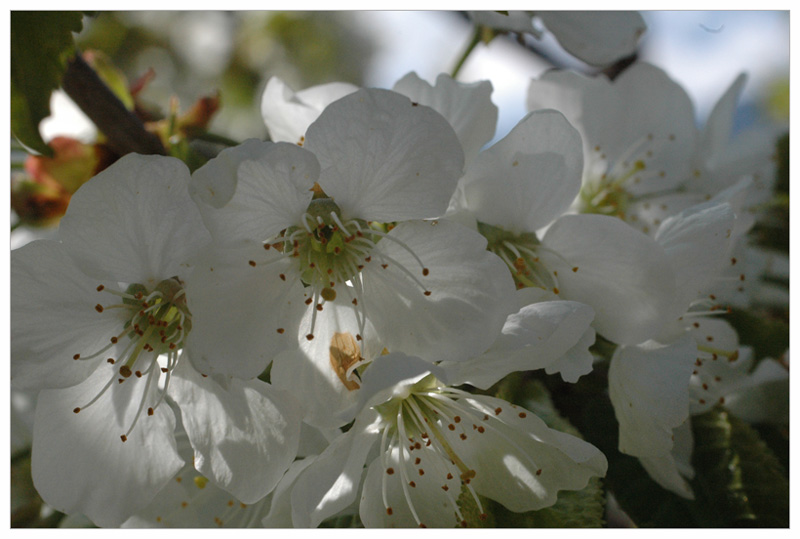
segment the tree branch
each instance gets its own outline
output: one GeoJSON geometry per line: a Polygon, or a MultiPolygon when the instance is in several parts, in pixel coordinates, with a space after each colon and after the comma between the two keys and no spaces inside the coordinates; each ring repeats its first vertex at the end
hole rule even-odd
{"type": "Polygon", "coordinates": [[[133,113],[126,109],[124,105],[102,81],[95,72],[83,59],[80,52],[69,62],[62,81],[62,88],[107,138],[107,145],[116,153],[122,156],[128,153],[155,154],[166,155],[166,151],[158,137],[146,130],[143,124],[133,113]]]}

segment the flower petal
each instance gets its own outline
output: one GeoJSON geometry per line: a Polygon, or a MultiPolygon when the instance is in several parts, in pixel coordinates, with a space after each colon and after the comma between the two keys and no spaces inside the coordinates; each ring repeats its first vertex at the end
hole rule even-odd
{"type": "Polygon", "coordinates": [[[455,131],[462,145],[467,165],[475,157],[483,146],[491,140],[494,135],[497,122],[498,109],[491,101],[492,85],[490,81],[481,81],[473,83],[458,82],[446,74],[439,74],[433,87],[414,72],[410,72],[394,84],[393,90],[408,97],[413,101],[432,108],[446,118],[455,131]]]}
{"type": "MultiPolygon", "coordinates": [[[[223,202],[230,190],[230,183],[234,182],[235,190],[227,203],[217,209],[212,209],[200,203],[204,220],[215,239],[228,245],[244,241],[254,241],[259,242],[270,239],[289,226],[299,224],[313,196],[312,188],[319,176],[319,165],[313,154],[295,145],[284,143],[261,143],[229,155],[220,154],[224,159],[218,165],[212,161],[194,173],[207,187],[197,187],[199,194],[207,195],[210,191],[216,195],[219,188],[220,200],[211,203],[223,202]]],[[[206,201],[210,196],[204,196],[201,200],[206,201]]]]}
{"type": "Polygon", "coordinates": [[[301,142],[309,125],[318,118],[326,106],[344,96],[357,90],[357,87],[348,83],[336,82],[325,84],[294,92],[279,77],[271,77],[268,81],[262,97],[261,106],[261,113],[272,141],[278,142],[282,141],[296,143],[301,142]]]}
{"type": "Polygon", "coordinates": [[[319,183],[325,192],[334,199],[348,219],[353,217],[384,222],[437,217],[444,214],[458,178],[462,174],[464,158],[460,143],[453,130],[443,117],[428,107],[413,104],[407,97],[387,90],[362,89],[329,105],[317,121],[310,126],[306,135],[305,147],[316,154],[322,168],[319,183]]]}
{"type": "Polygon", "coordinates": [[[210,239],[196,206],[188,194],[189,170],[183,162],[171,157],[128,154],[82,186],[71,199],[69,207],[60,225],[61,240],[84,272],[98,278],[153,286],[165,279],[184,274],[186,261],[210,239]]]}
{"type": "Polygon", "coordinates": [[[278,352],[296,347],[298,326],[301,314],[305,309],[303,302],[303,286],[292,267],[294,260],[283,258],[281,253],[265,252],[263,248],[246,246],[240,249],[217,250],[209,254],[186,279],[185,287],[188,306],[192,314],[192,329],[187,337],[186,348],[196,369],[205,374],[217,373],[248,379],[258,376],[278,352]]]}
{"type": "MultiPolygon", "coordinates": [[[[107,309],[101,314],[94,308],[109,297],[96,291],[100,281],[89,277],[80,271],[62,243],[40,239],[11,252],[11,373],[14,386],[21,388],[43,388],[64,387],[82,382],[108,357],[116,357],[117,347],[113,345],[108,354],[95,359],[73,360],[75,353],[87,358],[108,345],[110,337],[118,335],[126,321],[119,309],[107,309]]],[[[106,282],[108,288],[116,285],[106,282]]]]}
{"type": "Polygon", "coordinates": [[[592,358],[587,349],[594,341],[594,332],[589,326],[594,316],[592,308],[580,303],[567,301],[549,301],[526,306],[508,317],[501,334],[485,354],[473,358],[468,361],[442,365],[449,373],[447,382],[452,385],[467,383],[485,390],[512,372],[546,368],[549,374],[563,370],[562,376],[573,381],[582,374],[591,371],[592,358]],[[569,358],[577,362],[574,366],[562,357],[580,345],[584,346],[582,355],[577,349],[569,358]]]}
{"type": "Polygon", "coordinates": [[[668,259],[660,246],[648,237],[615,218],[596,215],[566,215],[557,220],[548,230],[541,242],[548,251],[542,250],[540,254],[550,272],[556,272],[560,297],[589,304],[595,311],[594,328],[604,337],[620,344],[635,344],[651,338],[666,322],[676,317],[671,310],[675,287],[675,279],[668,259]]]}
{"type": "Polygon", "coordinates": [[[582,145],[580,135],[567,121],[561,113],[554,111],[537,111],[524,117],[506,137],[481,153],[470,166],[461,182],[467,207],[473,211],[479,221],[501,227],[510,232],[533,232],[548,224],[568,209],[580,190],[583,161],[582,145]]]}
{"type": "Polygon", "coordinates": [[[273,489],[296,455],[302,414],[301,409],[290,394],[276,390],[270,385],[259,380],[244,381],[224,378],[222,385],[213,377],[202,377],[185,361],[181,361],[174,372],[168,391],[181,410],[182,421],[194,449],[194,464],[197,470],[243,502],[249,504],[258,501],[273,489]]]}
{"type": "Polygon", "coordinates": [[[486,250],[486,240],[476,232],[457,224],[443,220],[436,222],[409,222],[398,224],[375,248],[373,261],[362,270],[364,293],[364,311],[378,333],[378,340],[390,351],[399,351],[431,361],[456,361],[468,359],[478,350],[485,350],[490,346],[515,304],[514,288],[509,272],[500,259],[486,250]]]}
{"type": "Polygon", "coordinates": [[[565,50],[580,59],[592,65],[605,66],[623,57],[633,54],[641,36],[647,27],[641,15],[634,11],[541,11],[536,14],[565,50]]]}
{"type": "Polygon", "coordinates": [[[377,413],[370,411],[358,417],[351,429],[334,440],[326,450],[307,468],[301,473],[291,494],[292,520],[296,528],[316,527],[325,519],[334,515],[351,504],[356,498],[368,452],[378,440],[380,434],[376,427],[377,413]]]}
{"type": "Polygon", "coordinates": [[[477,493],[497,501],[512,511],[520,512],[540,509],[555,504],[559,490],[579,490],[585,487],[591,477],[605,475],[607,468],[606,458],[596,447],[576,437],[548,428],[544,422],[532,412],[493,397],[477,396],[466,400],[480,413],[488,415],[492,420],[483,424],[489,426],[484,432],[473,431],[464,439],[457,435],[458,431],[444,431],[455,451],[476,474],[471,483],[477,493]]]}
{"type": "Polygon", "coordinates": [[[32,453],[32,470],[34,485],[44,500],[55,509],[68,513],[82,512],[99,526],[116,526],[145,507],[182,466],[184,461],[178,456],[174,433],[175,417],[168,405],[156,406],[153,416],[142,414],[124,443],[119,439],[131,426],[147,389],[150,402],[158,390],[156,383],[147,384],[148,377],[126,379],[124,383],[118,383],[112,367],[99,369],[83,383],[66,389],[44,390],[39,395],[34,423],[34,441],[32,453]],[[85,406],[110,379],[111,385],[99,400],[91,406],[85,406]],[[76,406],[83,406],[79,413],[72,413],[76,406]]]}
{"type": "Polygon", "coordinates": [[[654,457],[668,455],[673,445],[672,430],[683,423],[689,417],[689,381],[697,354],[697,346],[692,338],[687,335],[669,344],[660,344],[651,340],[638,346],[622,346],[614,353],[609,370],[609,394],[620,426],[619,451],[638,457],[654,457]]]}

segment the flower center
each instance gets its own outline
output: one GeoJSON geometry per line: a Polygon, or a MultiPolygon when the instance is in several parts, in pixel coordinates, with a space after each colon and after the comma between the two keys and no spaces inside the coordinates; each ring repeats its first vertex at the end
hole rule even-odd
{"type": "Polygon", "coordinates": [[[656,195],[655,191],[663,191],[658,186],[658,180],[667,176],[663,170],[657,170],[652,163],[653,157],[662,152],[667,145],[675,141],[675,135],[661,136],[649,134],[634,143],[614,162],[609,162],[605,153],[600,146],[595,146],[590,153],[587,160],[595,165],[590,167],[576,202],[577,208],[581,213],[593,213],[611,216],[626,220],[637,220],[636,216],[631,214],[633,203],[656,195]],[[649,182],[654,186],[643,189],[635,186],[649,182]],[[636,194],[637,191],[646,191],[642,194],[636,194]]]}
{"type": "Polygon", "coordinates": [[[430,374],[412,386],[403,394],[375,407],[384,420],[381,448],[382,465],[385,472],[382,479],[382,493],[384,505],[389,516],[393,514],[387,495],[387,481],[398,472],[406,502],[418,525],[423,526],[412,498],[417,485],[415,481],[429,473],[441,480],[441,489],[446,493],[458,521],[463,524],[464,519],[457,502],[462,488],[466,488],[475,500],[482,518],[486,518],[480,500],[470,484],[477,474],[459,455],[459,444],[469,443],[473,436],[480,436],[493,428],[489,425],[490,415],[476,409],[460,399],[472,395],[444,386],[430,374]],[[393,464],[397,464],[399,469],[395,470],[393,464]]]}
{"type": "Polygon", "coordinates": [[[105,305],[99,303],[93,308],[100,314],[112,313],[121,308],[125,314],[120,317],[123,321],[121,332],[109,338],[109,344],[98,351],[89,355],[74,354],[73,360],[91,360],[103,355],[112,348],[118,352],[115,357],[107,357],[106,362],[113,366],[111,378],[99,393],[85,405],[74,408],[76,414],[95,403],[115,381],[120,384],[134,376],[138,379],[145,378],[145,388],[135,417],[128,431],[120,437],[125,442],[148,401],[150,385],[157,383],[161,373],[166,374],[165,386],[156,400],[147,410],[148,415],[152,416],[166,393],[171,373],[178,361],[178,355],[191,328],[191,319],[181,281],[176,277],[159,282],[150,292],[143,284],[131,284],[124,292],[107,289],[103,284],[97,287],[98,292],[105,292],[121,298],[121,302],[105,305]],[[159,367],[158,357],[166,355],[166,367],[159,367]]]}
{"type": "MultiPolygon", "coordinates": [[[[429,271],[420,259],[405,243],[389,234],[392,225],[356,219],[343,220],[340,216],[341,211],[332,199],[323,195],[318,198],[314,198],[303,215],[299,226],[293,226],[284,230],[277,236],[266,240],[263,245],[265,250],[275,249],[284,256],[268,259],[269,263],[289,257],[296,263],[297,274],[304,285],[312,290],[305,302],[313,308],[310,330],[305,334],[308,341],[313,339],[317,311],[324,310],[324,303],[342,298],[352,304],[359,322],[357,339],[362,340],[365,324],[365,308],[363,300],[363,287],[360,274],[369,264],[379,264],[384,271],[391,266],[400,269],[406,276],[417,284],[426,296],[431,294],[415,273],[393,258],[384,250],[376,248],[379,241],[386,240],[399,245],[414,258],[421,268],[422,276],[427,276],[429,271]]],[[[249,264],[255,268],[261,262],[250,260],[249,264]]],[[[279,274],[281,281],[288,282],[286,274],[279,274]]],[[[282,327],[277,332],[282,333],[282,327]]]]}
{"type": "MultiPolygon", "coordinates": [[[[544,265],[540,257],[540,252],[545,251],[556,256],[560,256],[551,250],[544,247],[534,233],[527,233],[515,234],[494,226],[478,222],[478,230],[487,240],[487,249],[501,258],[509,268],[515,281],[517,288],[535,287],[549,290],[556,294],[560,293],[557,270],[551,271],[544,265]]],[[[577,271],[577,267],[572,267],[572,271],[577,271]]]]}

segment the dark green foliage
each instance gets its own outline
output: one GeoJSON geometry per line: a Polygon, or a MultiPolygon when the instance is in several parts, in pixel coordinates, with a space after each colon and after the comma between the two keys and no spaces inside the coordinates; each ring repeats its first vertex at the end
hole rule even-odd
{"type": "Polygon", "coordinates": [[[67,61],[74,53],[74,43],[72,33],[82,30],[82,12],[33,12],[11,11],[11,128],[13,133],[23,144],[45,155],[52,155],[52,151],[44,142],[38,130],[39,121],[50,115],[49,103],[51,92],[58,87],[66,68],[67,61]]]}

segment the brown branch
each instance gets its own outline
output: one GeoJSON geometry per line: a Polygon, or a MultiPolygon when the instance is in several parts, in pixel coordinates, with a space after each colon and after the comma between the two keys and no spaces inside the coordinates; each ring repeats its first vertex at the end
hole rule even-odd
{"type": "Polygon", "coordinates": [[[107,138],[107,145],[116,153],[122,156],[128,153],[155,154],[166,155],[166,151],[158,137],[145,129],[143,123],[130,111],[124,105],[102,81],[95,72],[83,59],[78,52],[68,63],[67,69],[62,80],[62,88],[107,138]]]}

